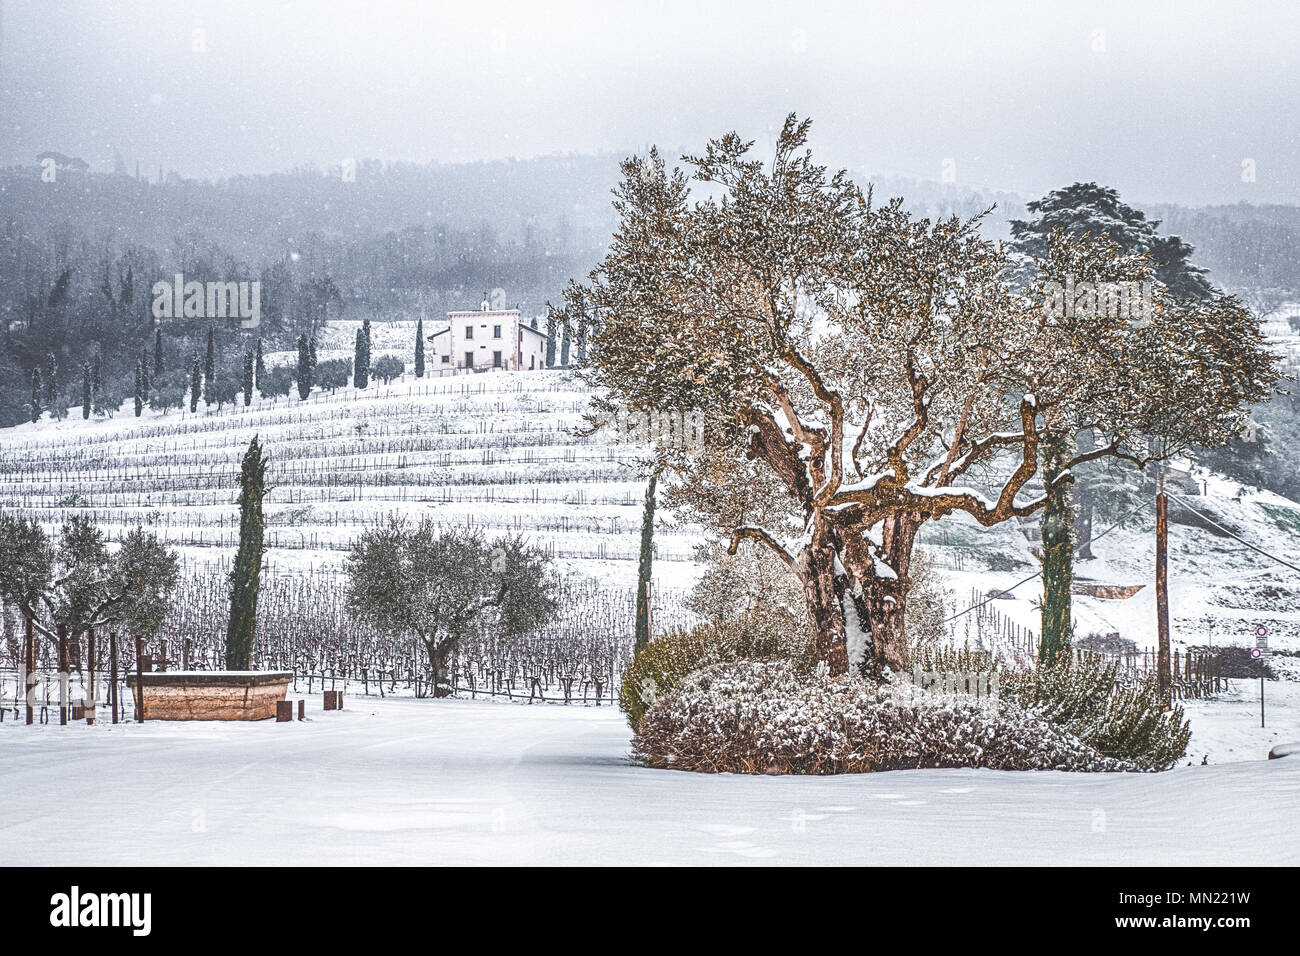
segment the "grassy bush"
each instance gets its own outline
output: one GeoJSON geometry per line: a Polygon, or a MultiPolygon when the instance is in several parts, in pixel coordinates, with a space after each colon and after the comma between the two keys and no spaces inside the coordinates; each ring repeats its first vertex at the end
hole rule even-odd
{"type": "Polygon", "coordinates": [[[689,674],[709,665],[748,658],[784,658],[803,662],[807,657],[808,633],[792,615],[744,613],[729,621],[712,622],[684,631],[677,631],[655,638],[639,651],[625,670],[620,693],[620,706],[635,731],[648,705],[660,697],[676,689],[689,674]]]}
{"type": "Polygon", "coordinates": [[[1137,769],[1130,762],[1108,758],[1067,730],[1005,700],[916,692],[909,685],[890,686],[826,676],[824,667],[801,673],[789,662],[748,660],[714,665],[691,674],[676,690],[656,700],[641,718],[633,742],[634,754],[650,767],[709,772],[784,774],[833,774],[916,768],[963,767],[1113,771],[1137,769]]]}
{"type": "Polygon", "coordinates": [[[1022,707],[1033,711],[1054,726],[1065,728],[1104,755],[1131,762],[1141,770],[1168,770],[1184,754],[1192,734],[1181,707],[1176,706],[1167,714],[1152,682],[1128,688],[1116,684],[1118,662],[1106,663],[1095,657],[1086,657],[1079,663],[1068,659],[1053,665],[1011,670],[1001,678],[1001,695],[1022,707]]]}

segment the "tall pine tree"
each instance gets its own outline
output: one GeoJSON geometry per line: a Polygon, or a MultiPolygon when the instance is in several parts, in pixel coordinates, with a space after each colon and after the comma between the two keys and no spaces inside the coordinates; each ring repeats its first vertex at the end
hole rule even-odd
{"type": "Polygon", "coordinates": [[[204,366],[204,375],[203,392],[205,403],[210,406],[215,403],[215,395],[216,389],[215,380],[216,360],[214,328],[210,326],[208,331],[206,351],[204,366]]]}
{"type": "Polygon", "coordinates": [[[256,633],[256,623],[264,535],[263,502],[267,461],[255,435],[243,459],[240,482],[240,530],[239,547],[231,577],[230,611],[226,643],[226,669],[235,671],[250,670],[256,633]]]}
{"type": "Polygon", "coordinates": [[[259,388],[264,380],[266,373],[266,368],[263,356],[263,341],[260,337],[256,340],[255,353],[255,383],[259,388]]]}
{"type": "Polygon", "coordinates": [[[150,391],[150,365],[149,352],[146,346],[142,351],[141,357],[139,365],[141,381],[141,394],[147,398],[150,391]]]}
{"type": "Polygon", "coordinates": [[[160,381],[165,371],[165,366],[163,354],[163,341],[161,329],[157,328],[155,331],[155,337],[153,363],[153,367],[154,379],[160,381]]]}
{"type": "Polygon", "coordinates": [[[39,421],[42,409],[42,388],[40,368],[34,368],[32,372],[31,403],[31,421],[35,423],[39,421]]]}
{"type": "Polygon", "coordinates": [[[88,420],[91,414],[92,408],[92,392],[91,369],[89,362],[84,362],[82,368],[83,373],[82,380],[82,408],[83,420],[88,420]]]}

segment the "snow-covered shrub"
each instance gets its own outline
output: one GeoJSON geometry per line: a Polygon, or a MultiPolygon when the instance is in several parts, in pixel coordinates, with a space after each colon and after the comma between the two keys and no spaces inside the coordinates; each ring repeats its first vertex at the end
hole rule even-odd
{"type": "Polygon", "coordinates": [[[656,637],[637,653],[624,672],[620,695],[620,707],[627,716],[631,726],[636,729],[647,707],[657,699],[674,690],[693,672],[713,664],[751,658],[778,658],[805,661],[808,642],[807,631],[793,615],[744,613],[730,620],[707,623],[685,631],[676,631],[656,637]]]}
{"type": "Polygon", "coordinates": [[[1077,661],[1067,658],[1055,664],[1012,670],[1003,675],[1000,685],[1003,696],[1052,724],[1074,734],[1104,755],[1128,761],[1141,770],[1162,770],[1170,768],[1185,752],[1192,733],[1180,706],[1175,706],[1166,714],[1153,680],[1136,687],[1122,687],[1116,681],[1118,661],[1107,663],[1090,654],[1077,661]]]}
{"type": "Polygon", "coordinates": [[[805,673],[789,661],[752,659],[714,665],[691,674],[676,690],[656,700],[639,722],[633,741],[634,756],[653,767],[709,772],[830,774],[916,768],[967,767],[1109,771],[1136,769],[1132,763],[1103,756],[1066,729],[1004,700],[914,692],[908,685],[877,685],[860,680],[828,677],[824,668],[805,673]]]}

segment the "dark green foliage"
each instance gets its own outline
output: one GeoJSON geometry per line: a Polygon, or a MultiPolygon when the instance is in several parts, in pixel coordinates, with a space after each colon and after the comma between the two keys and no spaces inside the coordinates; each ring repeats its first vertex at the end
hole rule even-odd
{"type": "Polygon", "coordinates": [[[215,337],[215,331],[213,327],[209,327],[207,334],[205,359],[204,366],[204,376],[205,382],[210,381],[215,376],[216,362],[215,337]]]}
{"type": "Polygon", "coordinates": [[[255,383],[255,359],[252,351],[246,349],[244,355],[242,381],[243,403],[246,407],[250,406],[255,383]]]}
{"type": "Polygon", "coordinates": [[[142,363],[138,363],[136,368],[135,377],[134,402],[134,412],[136,418],[141,417],[144,405],[143,372],[142,363]]]}
{"type": "Polygon", "coordinates": [[[58,367],[55,355],[51,353],[46,356],[42,377],[43,394],[42,398],[43,404],[55,420],[60,421],[67,416],[67,407],[59,392],[58,367]]]}
{"type": "Polygon", "coordinates": [[[263,539],[264,531],[263,502],[267,461],[255,435],[250,443],[241,467],[239,504],[241,513],[239,546],[231,576],[230,616],[226,642],[226,669],[231,670],[246,670],[250,669],[256,630],[256,620],[262,558],[264,549],[263,539]]]}
{"type": "Polygon", "coordinates": [[[416,378],[423,378],[425,374],[425,349],[422,316],[417,322],[414,358],[414,373],[416,378]]]}
{"type": "Polygon", "coordinates": [[[1001,696],[1042,715],[1048,722],[1065,728],[1104,755],[1133,762],[1142,770],[1166,770],[1184,755],[1192,732],[1179,705],[1166,713],[1153,681],[1136,687],[1117,686],[1118,661],[1107,664],[1100,658],[1088,655],[1078,662],[1066,657],[1051,664],[1041,664],[1035,669],[1012,670],[1001,678],[1001,696]]]}
{"type": "Polygon", "coordinates": [[[555,316],[553,312],[548,312],[546,335],[547,339],[546,344],[545,363],[547,368],[554,367],[556,359],[557,333],[555,316]]]}
{"type": "Polygon", "coordinates": [[[650,636],[651,597],[650,592],[652,576],[654,520],[656,505],[656,488],[658,476],[657,472],[651,475],[647,488],[643,516],[640,544],[637,585],[634,650],[639,651],[648,644],[650,636]]]}
{"type": "Polygon", "coordinates": [[[373,363],[373,374],[387,384],[394,379],[403,376],[405,369],[405,364],[401,359],[394,356],[382,356],[373,363]]]}
{"type": "Polygon", "coordinates": [[[153,374],[155,379],[161,379],[165,372],[165,366],[163,350],[163,341],[161,329],[157,328],[155,331],[155,336],[153,360],[153,374]]]}
{"type": "Polygon", "coordinates": [[[82,408],[83,420],[88,420],[90,416],[92,408],[92,395],[91,372],[89,363],[83,363],[82,400],[82,408]]]}
{"type": "Polygon", "coordinates": [[[560,366],[567,368],[570,362],[570,349],[571,337],[570,324],[567,320],[561,323],[561,339],[559,361],[560,366]]]}
{"type": "Polygon", "coordinates": [[[310,393],[312,387],[315,362],[313,358],[314,347],[306,334],[299,336],[298,345],[298,357],[296,379],[298,392],[300,400],[306,400],[310,393]]]}
{"type": "Polygon", "coordinates": [[[279,366],[267,369],[258,375],[258,391],[264,398],[271,398],[289,395],[293,387],[295,379],[293,370],[287,366],[279,366]]]}
{"type": "Polygon", "coordinates": [[[202,392],[202,371],[199,354],[196,350],[192,355],[190,385],[190,412],[195,414],[202,392]]]}
{"type": "MultiPolygon", "coordinates": [[[[1041,610],[1041,639],[1039,655],[1040,661],[1049,663],[1068,655],[1071,647],[1072,609],[1071,590],[1074,540],[1073,529],[1073,510],[1068,485],[1062,484],[1049,494],[1042,518],[1041,533],[1043,568],[1043,598],[1041,610]]],[[[1071,456],[1071,449],[1063,438],[1054,437],[1044,444],[1044,483],[1049,486],[1056,481],[1071,456]]]]}
{"type": "Polygon", "coordinates": [[[260,337],[256,340],[255,355],[255,384],[259,386],[267,370],[264,362],[263,353],[263,341],[260,337]]]}
{"type": "Polygon", "coordinates": [[[150,375],[150,365],[149,354],[147,346],[142,352],[138,367],[140,372],[141,384],[141,391],[142,395],[147,396],[151,390],[150,375]]]}
{"type": "Polygon", "coordinates": [[[807,630],[791,615],[746,613],[729,620],[704,624],[687,631],[677,631],[656,637],[637,652],[625,670],[618,703],[635,731],[647,707],[658,698],[675,690],[693,672],[710,665],[747,659],[777,658],[794,660],[800,667],[809,664],[807,630]]]}
{"type": "MultiPolygon", "coordinates": [[[[106,415],[109,409],[105,401],[105,392],[102,374],[102,362],[100,354],[96,352],[91,361],[92,377],[92,409],[95,415],[106,415]]],[[[117,405],[112,406],[115,410],[117,405]]]]}
{"type": "Polygon", "coordinates": [[[358,328],[355,335],[354,356],[354,386],[359,389],[368,388],[370,368],[367,353],[367,342],[366,337],[362,329],[358,328]]]}
{"type": "Polygon", "coordinates": [[[319,363],[316,367],[313,374],[313,384],[320,389],[329,390],[346,387],[352,374],[352,363],[345,359],[331,359],[319,363]]]}
{"type": "Polygon", "coordinates": [[[30,420],[34,423],[39,421],[42,409],[42,390],[40,370],[38,368],[32,370],[31,385],[30,420]]]}

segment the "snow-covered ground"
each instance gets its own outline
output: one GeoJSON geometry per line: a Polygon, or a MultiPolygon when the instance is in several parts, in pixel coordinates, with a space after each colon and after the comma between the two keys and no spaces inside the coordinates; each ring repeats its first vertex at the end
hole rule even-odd
{"type": "Polygon", "coordinates": [[[1259,748],[1237,764],[1181,767],[1163,774],[1108,775],[931,770],[820,778],[712,776],[649,770],[630,764],[628,727],[616,709],[456,701],[352,699],[342,713],[312,709],[309,723],[147,723],[143,725],[0,726],[0,864],[344,865],[357,864],[1205,864],[1300,864],[1300,832],[1293,823],[1300,800],[1300,757],[1267,761],[1259,748]]]}

